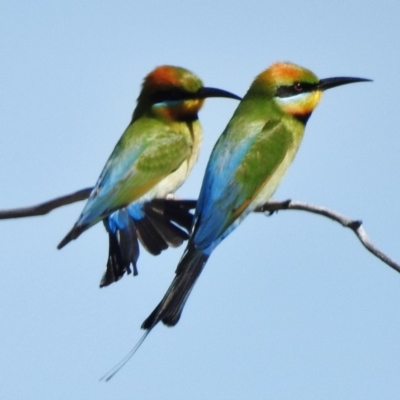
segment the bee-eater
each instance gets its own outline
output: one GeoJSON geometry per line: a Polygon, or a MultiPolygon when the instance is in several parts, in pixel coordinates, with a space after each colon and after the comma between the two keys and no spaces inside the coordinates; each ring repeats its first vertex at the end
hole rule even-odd
{"type": "MultiPolygon", "coordinates": [[[[172,66],[160,66],[146,76],[130,123],[112,152],[77,222],[58,246],[59,249],[101,220],[105,220],[105,224],[110,236],[115,235],[114,246],[110,249],[111,253],[118,251],[126,256],[120,266],[115,258],[113,264],[108,263],[108,268],[121,268],[104,276],[100,286],[106,285],[120,278],[129,267],[130,261],[135,265],[138,255],[134,246],[135,242],[129,248],[130,217],[140,222],[147,211],[145,203],[155,198],[163,198],[174,191],[184,182],[197,159],[202,139],[201,127],[197,115],[207,97],[224,97],[241,100],[238,96],[220,89],[205,87],[198,77],[186,69],[172,66]]],[[[164,238],[169,245],[174,243],[172,227],[164,238]]]]}
{"type": "Polygon", "coordinates": [[[340,77],[319,80],[311,71],[291,63],[278,62],[256,77],[216,144],[209,159],[196,208],[194,226],[185,251],[176,269],[176,276],[162,300],[149,317],[144,321],[142,328],[147,330],[139,345],[155,325],[160,321],[169,326],[173,326],[178,322],[187,299],[195,283],[212,252],[224,238],[228,236],[248,214],[269,200],[277,188],[299,148],[307,121],[320,100],[323,91],[341,85],[369,80],[360,78],[340,77]]]}

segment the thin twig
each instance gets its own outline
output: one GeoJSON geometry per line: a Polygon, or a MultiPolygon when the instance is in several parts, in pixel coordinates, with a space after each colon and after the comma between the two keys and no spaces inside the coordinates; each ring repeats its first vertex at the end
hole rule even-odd
{"type": "Polygon", "coordinates": [[[34,206],[22,208],[0,211],[0,219],[22,218],[23,217],[38,216],[46,214],[56,208],[76,202],[88,198],[93,188],[86,188],[70,194],[56,198],[46,202],[34,206]]]}
{"type": "Polygon", "coordinates": [[[255,212],[268,212],[272,213],[281,210],[298,210],[305,211],[324,216],[339,223],[343,226],[352,230],[366,249],[386,264],[398,272],[400,272],[400,265],[391,258],[376,247],[369,238],[362,226],[362,221],[350,219],[338,213],[323,207],[317,206],[302,202],[289,200],[279,202],[271,201],[258,208],[255,212]]]}

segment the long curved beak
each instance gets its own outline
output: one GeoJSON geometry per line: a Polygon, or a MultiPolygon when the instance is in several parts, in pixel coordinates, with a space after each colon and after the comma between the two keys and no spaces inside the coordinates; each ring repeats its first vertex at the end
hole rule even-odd
{"type": "Polygon", "coordinates": [[[370,82],[373,80],[363,78],[349,77],[333,77],[335,78],[331,78],[321,79],[317,85],[317,89],[322,91],[339,86],[352,83],[361,82],[370,82]]]}
{"type": "Polygon", "coordinates": [[[221,97],[234,99],[238,100],[242,100],[242,98],[230,92],[221,89],[209,87],[201,87],[196,94],[196,97],[204,99],[206,98],[213,97],[221,97]]]}

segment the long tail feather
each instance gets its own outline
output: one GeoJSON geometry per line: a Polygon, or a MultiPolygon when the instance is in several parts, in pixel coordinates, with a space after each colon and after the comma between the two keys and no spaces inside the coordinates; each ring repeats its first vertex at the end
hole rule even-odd
{"type": "Polygon", "coordinates": [[[130,350],[128,354],[122,358],[119,362],[104,375],[98,380],[107,382],[115,376],[127,363],[134,355],[142,344],[150,332],[150,330],[146,331],[134,347],[130,350]]]}
{"type": "Polygon", "coordinates": [[[142,329],[150,330],[161,321],[168,326],[173,326],[177,324],[179,320],[186,301],[197,279],[201,273],[207,261],[209,256],[205,254],[201,251],[189,248],[185,253],[180,262],[177,269],[178,272],[164,297],[159,304],[150,315],[142,324],[142,329]]]}
{"type": "Polygon", "coordinates": [[[130,350],[128,354],[119,361],[113,368],[100,378],[100,381],[108,381],[114,377],[128,362],[138,350],[154,327],[161,321],[168,326],[175,326],[179,320],[186,301],[192,290],[197,279],[201,273],[209,257],[201,251],[189,248],[185,252],[177,268],[177,274],[163,299],[147,319],[143,323],[141,328],[147,330],[134,347],[130,350]]]}

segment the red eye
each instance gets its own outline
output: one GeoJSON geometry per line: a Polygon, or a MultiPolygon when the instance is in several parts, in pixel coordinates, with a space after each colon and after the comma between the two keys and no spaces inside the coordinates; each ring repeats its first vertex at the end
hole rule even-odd
{"type": "Polygon", "coordinates": [[[302,84],[299,82],[298,82],[293,85],[293,89],[297,92],[302,92],[304,90],[302,84]]]}

